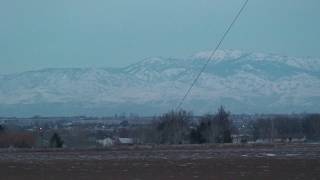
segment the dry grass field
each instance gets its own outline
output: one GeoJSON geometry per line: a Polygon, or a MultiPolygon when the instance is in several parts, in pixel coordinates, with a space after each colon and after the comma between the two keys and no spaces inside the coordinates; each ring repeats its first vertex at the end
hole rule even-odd
{"type": "Polygon", "coordinates": [[[230,145],[218,146],[214,145],[200,146],[161,146],[153,147],[145,146],[119,147],[107,150],[16,150],[0,150],[0,179],[3,180],[165,180],[169,179],[184,180],[199,179],[222,180],[271,180],[269,179],[289,180],[298,179],[315,180],[320,179],[320,145],[310,145],[297,144],[293,145],[250,145],[238,146],[230,145]]]}

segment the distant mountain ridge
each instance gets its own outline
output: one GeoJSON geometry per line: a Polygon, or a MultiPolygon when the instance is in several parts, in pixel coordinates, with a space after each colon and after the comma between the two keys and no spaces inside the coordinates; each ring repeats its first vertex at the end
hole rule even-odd
{"type": "MultiPolygon", "coordinates": [[[[175,107],[205,62],[212,52],[200,52],[192,56],[184,59],[155,57],[146,59],[123,68],[55,68],[5,75],[0,75],[0,116],[63,115],[110,115],[123,112],[147,115],[164,112],[175,107]]],[[[272,54],[250,53],[237,50],[219,50],[215,55],[187,99],[183,107],[198,113],[213,112],[219,105],[223,105],[233,112],[242,113],[279,113],[302,112],[319,112],[320,106],[320,58],[296,58],[272,54]]]]}

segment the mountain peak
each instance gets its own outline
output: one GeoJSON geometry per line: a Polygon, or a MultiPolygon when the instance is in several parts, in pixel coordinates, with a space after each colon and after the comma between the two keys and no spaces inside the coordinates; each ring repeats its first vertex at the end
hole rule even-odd
{"type": "Polygon", "coordinates": [[[233,59],[237,59],[248,53],[242,52],[244,51],[228,49],[226,50],[217,50],[213,56],[213,51],[205,51],[199,52],[193,55],[192,58],[195,59],[208,59],[212,56],[211,60],[218,60],[233,59]]]}

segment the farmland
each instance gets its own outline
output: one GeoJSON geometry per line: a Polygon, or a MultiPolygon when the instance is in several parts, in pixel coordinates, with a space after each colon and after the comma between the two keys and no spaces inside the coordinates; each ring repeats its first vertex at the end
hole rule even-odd
{"type": "Polygon", "coordinates": [[[122,180],[131,179],[140,180],[175,179],[179,180],[198,179],[241,179],[319,179],[320,177],[320,145],[314,144],[297,144],[249,145],[182,145],[168,146],[164,145],[158,146],[121,146],[108,149],[72,149],[54,150],[50,149],[0,150],[0,169],[1,179],[10,180],[78,180],[84,180],[88,179],[97,180],[103,180],[107,179],[116,180],[122,180]]]}

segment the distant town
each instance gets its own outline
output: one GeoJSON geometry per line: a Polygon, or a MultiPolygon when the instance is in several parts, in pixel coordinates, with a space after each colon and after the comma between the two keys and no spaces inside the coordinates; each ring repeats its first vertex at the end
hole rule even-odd
{"type": "Polygon", "coordinates": [[[221,107],[216,114],[199,116],[195,116],[190,112],[182,111],[174,111],[166,113],[160,116],[148,117],[142,117],[132,114],[127,115],[123,114],[110,117],[89,117],[85,116],[63,117],[46,117],[36,116],[28,118],[6,117],[0,117],[0,147],[5,148],[109,148],[114,146],[148,144],[190,144],[223,143],[243,144],[244,143],[299,143],[316,142],[320,140],[320,114],[289,114],[285,115],[267,114],[231,114],[221,107]]]}

